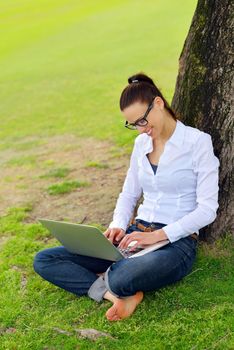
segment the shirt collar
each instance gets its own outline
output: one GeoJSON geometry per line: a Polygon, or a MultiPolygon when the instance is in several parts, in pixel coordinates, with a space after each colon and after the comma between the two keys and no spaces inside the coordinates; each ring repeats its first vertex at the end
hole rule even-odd
{"type": "MultiPolygon", "coordinates": [[[[182,146],[184,138],[185,128],[185,124],[184,124],[179,120],[177,120],[176,123],[176,127],[173,133],[170,138],[166,141],[166,144],[171,144],[179,148],[182,146]]],[[[147,151],[152,151],[153,149],[153,142],[151,136],[146,135],[148,134],[143,134],[145,138],[144,146],[144,150],[147,151]]]]}

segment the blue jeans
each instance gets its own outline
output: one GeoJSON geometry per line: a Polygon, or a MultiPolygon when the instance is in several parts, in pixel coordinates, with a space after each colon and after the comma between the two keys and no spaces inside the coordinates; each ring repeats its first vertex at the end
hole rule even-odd
{"type": "MultiPolygon", "coordinates": [[[[99,302],[103,299],[104,294],[109,291],[114,295],[120,298],[124,298],[136,294],[137,291],[153,291],[178,281],[188,274],[192,269],[196,254],[197,241],[188,236],[177,241],[169,244],[157,250],[135,258],[123,259],[116,262],[103,259],[80,255],[68,252],[63,246],[45,249],[37,253],[34,260],[34,269],[41,277],[57,286],[78,296],[88,295],[91,298],[99,302]],[[97,273],[105,272],[104,276],[98,276],[97,273]]],[[[125,233],[129,234],[134,231],[142,231],[134,225],[130,225],[125,233]]],[[[138,219],[137,221],[147,226],[151,223],[138,219]]],[[[158,229],[162,228],[166,224],[156,223],[158,229]]]]}

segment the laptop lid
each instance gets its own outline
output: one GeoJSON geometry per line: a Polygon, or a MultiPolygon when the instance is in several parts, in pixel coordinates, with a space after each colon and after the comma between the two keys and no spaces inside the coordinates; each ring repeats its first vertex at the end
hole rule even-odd
{"type": "Polygon", "coordinates": [[[123,258],[123,256],[118,250],[104,235],[98,228],[88,225],[78,224],[67,222],[58,221],[40,218],[38,221],[49,230],[54,237],[58,239],[58,240],[69,252],[79,254],[113,261],[117,261],[123,258]]]}

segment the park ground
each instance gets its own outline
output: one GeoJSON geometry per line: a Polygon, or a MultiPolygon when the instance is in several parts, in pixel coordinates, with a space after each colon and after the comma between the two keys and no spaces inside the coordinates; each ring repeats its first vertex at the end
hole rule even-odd
{"type": "Polygon", "coordinates": [[[115,323],[109,322],[105,317],[105,312],[111,305],[109,301],[97,303],[86,297],[78,298],[44,281],[33,271],[32,262],[36,252],[44,248],[56,246],[58,242],[36,221],[40,217],[92,224],[104,230],[111,220],[117,197],[121,189],[128,166],[130,153],[136,134],[124,128],[124,121],[118,106],[119,94],[127,82],[127,77],[140,70],[152,76],[170,103],[172,97],[178,66],[178,60],[196,4],[194,0],[177,2],[149,1],[146,6],[141,1],[88,1],[85,5],[80,2],[60,0],[36,3],[24,0],[13,3],[9,2],[0,5],[1,28],[5,39],[0,42],[0,61],[1,65],[0,84],[0,305],[0,350],[33,350],[124,349],[221,349],[233,349],[233,244],[230,234],[212,244],[199,242],[197,259],[191,273],[179,283],[147,294],[131,318],[115,323]],[[90,329],[100,332],[93,339],[90,329]]]}

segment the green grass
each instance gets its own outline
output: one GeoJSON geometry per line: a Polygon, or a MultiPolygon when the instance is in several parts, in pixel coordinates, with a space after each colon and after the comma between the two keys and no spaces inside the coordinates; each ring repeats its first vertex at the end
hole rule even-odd
{"type": "Polygon", "coordinates": [[[55,160],[51,159],[48,159],[44,161],[43,164],[44,167],[50,167],[56,164],[55,160]]]}
{"type": "Polygon", "coordinates": [[[45,174],[43,175],[38,176],[41,178],[63,178],[65,177],[70,173],[71,169],[64,167],[62,168],[60,168],[52,169],[45,174]]]}
{"type": "MultiPolygon", "coordinates": [[[[0,44],[0,151],[13,152],[14,156],[3,166],[36,168],[38,164],[35,154],[22,154],[47,144],[53,135],[72,135],[84,137],[94,137],[94,148],[96,139],[108,140],[114,144],[109,150],[113,157],[121,158],[126,151],[130,152],[136,133],[124,129],[124,121],[119,109],[119,97],[130,75],[141,70],[153,77],[156,83],[170,103],[173,95],[178,68],[178,61],[191,21],[197,1],[193,0],[164,1],[114,0],[87,1],[63,0],[39,1],[18,0],[0,2],[0,26],[2,37],[0,44]]],[[[110,305],[107,301],[99,304],[85,297],[78,298],[44,281],[34,273],[32,265],[34,255],[41,249],[59,244],[40,224],[24,222],[33,207],[33,203],[21,208],[9,208],[8,214],[0,218],[0,350],[85,349],[129,350],[156,349],[225,350],[234,348],[233,331],[233,269],[232,242],[229,235],[212,246],[200,244],[196,263],[191,274],[182,281],[172,286],[146,294],[144,300],[130,319],[112,324],[105,319],[105,312],[110,305]],[[79,338],[75,332],[75,328],[94,328],[111,334],[116,339],[101,338],[95,342],[79,338]],[[54,327],[69,331],[71,335],[59,334],[54,327]]],[[[44,174],[50,178],[64,178],[70,172],[58,166],[58,160],[47,154],[47,160],[42,161],[42,167],[50,170],[44,174]]],[[[58,196],[77,187],[77,182],[64,181],[53,185],[47,189],[58,196]]],[[[79,146],[67,143],[66,150],[76,150],[79,156],[79,146]]],[[[98,168],[103,163],[93,162],[89,165],[98,168]]],[[[5,181],[12,182],[12,176],[6,176],[5,181]]],[[[24,180],[22,176],[19,186],[24,186],[24,180]]]]}
{"type": "Polygon", "coordinates": [[[18,151],[24,151],[34,149],[38,146],[43,145],[43,141],[41,140],[31,140],[33,141],[28,141],[17,143],[14,144],[12,148],[18,151]]]}
{"type": "Polygon", "coordinates": [[[25,176],[19,175],[15,175],[17,176],[12,177],[14,176],[8,176],[4,177],[4,181],[7,183],[15,182],[16,178],[18,180],[24,180],[25,178],[25,176]]]}
{"type": "Polygon", "coordinates": [[[73,191],[74,189],[82,187],[86,187],[89,186],[89,183],[84,181],[64,181],[64,182],[53,184],[49,186],[48,185],[47,192],[51,195],[55,195],[69,193],[73,191]]]}
{"type": "Polygon", "coordinates": [[[8,161],[5,165],[6,166],[26,166],[32,168],[34,168],[36,165],[37,161],[37,157],[33,155],[25,155],[27,156],[22,156],[13,158],[8,161]]]}
{"type": "Polygon", "coordinates": [[[1,291],[0,306],[1,342],[0,349],[78,349],[106,349],[110,350],[127,349],[226,349],[233,349],[233,254],[233,243],[230,235],[212,246],[204,244],[199,247],[197,260],[191,273],[181,281],[173,285],[154,292],[146,293],[144,299],[132,317],[121,322],[111,323],[105,319],[105,313],[110,304],[109,302],[97,303],[86,297],[79,298],[56,287],[40,278],[33,270],[32,264],[34,255],[39,250],[57,245],[57,241],[38,223],[23,223],[32,209],[30,205],[22,208],[11,208],[8,213],[0,219],[0,229],[5,241],[1,244],[0,255],[0,285],[1,291]],[[92,328],[108,333],[113,336],[115,340],[103,337],[95,342],[78,336],[75,330],[81,328],[92,328]],[[70,335],[58,333],[55,328],[70,332],[70,335]]]}
{"type": "Polygon", "coordinates": [[[107,168],[109,167],[108,164],[102,163],[100,162],[90,161],[86,163],[86,167],[102,168],[107,168]]]}

